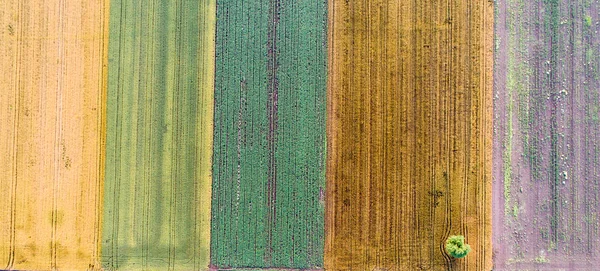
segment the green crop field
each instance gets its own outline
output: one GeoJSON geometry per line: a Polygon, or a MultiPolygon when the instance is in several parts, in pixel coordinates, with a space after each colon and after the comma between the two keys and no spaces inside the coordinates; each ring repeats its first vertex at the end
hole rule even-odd
{"type": "Polygon", "coordinates": [[[211,264],[220,267],[284,267],[297,268],[318,267],[323,265],[324,217],[324,206],[326,139],[325,126],[326,114],[326,1],[282,1],[278,0],[244,1],[220,1],[217,11],[216,67],[215,79],[215,123],[214,142],[211,264]]]}

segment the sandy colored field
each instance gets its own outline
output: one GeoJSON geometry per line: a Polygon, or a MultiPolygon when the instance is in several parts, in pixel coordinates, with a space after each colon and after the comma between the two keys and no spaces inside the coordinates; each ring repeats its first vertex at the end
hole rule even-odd
{"type": "Polygon", "coordinates": [[[0,178],[0,191],[4,192],[0,200],[0,269],[43,270],[82,270],[98,268],[100,222],[103,136],[104,88],[107,10],[106,1],[60,0],[33,1],[29,0],[6,0],[0,11],[0,74],[0,178]]]}
{"type": "Polygon", "coordinates": [[[325,264],[327,270],[480,270],[491,270],[491,244],[492,68],[493,6],[492,1],[354,1],[332,0],[329,7],[330,58],[328,124],[328,156],[325,264]],[[452,261],[444,251],[444,243],[448,235],[464,234],[473,251],[464,259],[452,261]]]}
{"type": "Polygon", "coordinates": [[[598,216],[600,208],[600,148],[598,144],[600,137],[600,78],[599,67],[600,31],[599,2],[594,0],[561,1],[557,0],[498,0],[497,5],[497,48],[495,69],[494,182],[494,265],[497,270],[597,270],[600,257],[600,221],[598,216]]]}
{"type": "Polygon", "coordinates": [[[109,270],[207,270],[209,263],[212,135],[213,126],[214,45],[216,4],[214,0],[145,1],[111,0],[110,22],[106,146],[106,170],[102,238],[102,267],[109,270]]]}

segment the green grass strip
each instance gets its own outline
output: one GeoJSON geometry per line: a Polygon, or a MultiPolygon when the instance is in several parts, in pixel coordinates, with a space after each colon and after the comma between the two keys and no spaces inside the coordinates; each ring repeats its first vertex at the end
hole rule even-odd
{"type": "Polygon", "coordinates": [[[112,0],[110,13],[106,161],[102,242],[102,263],[106,270],[192,270],[207,269],[209,264],[210,221],[210,171],[212,151],[213,111],[215,3],[211,0],[162,0],[140,1],[112,0]]]}

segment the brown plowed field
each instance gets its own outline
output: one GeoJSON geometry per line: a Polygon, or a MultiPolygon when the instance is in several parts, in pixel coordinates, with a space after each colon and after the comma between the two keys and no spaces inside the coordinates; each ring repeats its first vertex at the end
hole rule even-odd
{"type": "Polygon", "coordinates": [[[101,188],[102,141],[104,105],[105,30],[107,15],[104,1],[66,0],[10,0],[3,1],[0,13],[0,96],[0,183],[0,225],[0,269],[37,269],[84,270],[98,266],[101,188]]]}
{"type": "Polygon", "coordinates": [[[493,3],[489,1],[353,1],[331,0],[329,10],[329,111],[325,266],[327,270],[448,270],[491,270],[491,201],[493,21],[493,3]],[[453,260],[443,251],[448,235],[464,234],[473,251],[465,259],[453,260]]]}

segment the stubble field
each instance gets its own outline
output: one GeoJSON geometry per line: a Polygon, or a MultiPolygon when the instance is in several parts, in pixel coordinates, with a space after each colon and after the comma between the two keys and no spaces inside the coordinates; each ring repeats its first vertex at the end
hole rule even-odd
{"type": "Polygon", "coordinates": [[[329,147],[326,225],[325,269],[330,270],[406,270],[489,270],[491,266],[491,171],[492,137],[491,131],[492,75],[493,3],[486,1],[330,1],[330,65],[328,123],[329,147]],[[444,245],[448,235],[463,234],[474,251],[461,261],[452,260],[445,252],[444,245]]]}

